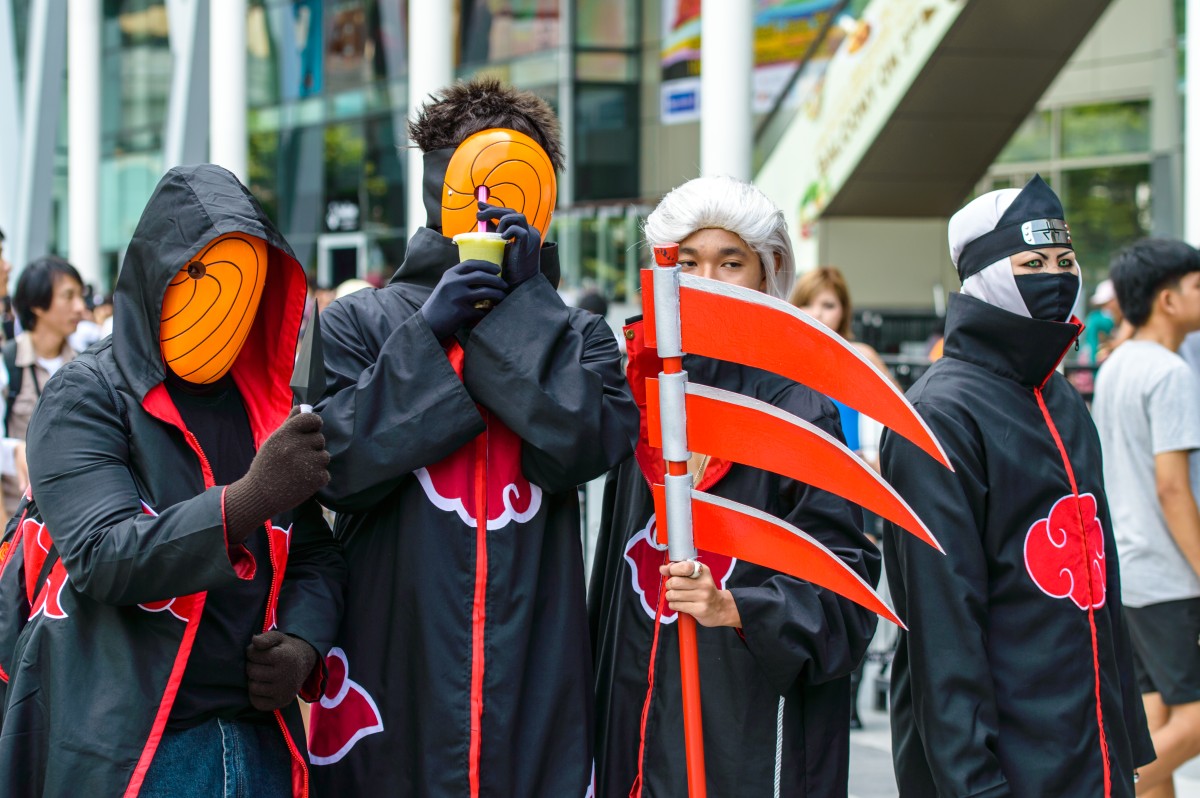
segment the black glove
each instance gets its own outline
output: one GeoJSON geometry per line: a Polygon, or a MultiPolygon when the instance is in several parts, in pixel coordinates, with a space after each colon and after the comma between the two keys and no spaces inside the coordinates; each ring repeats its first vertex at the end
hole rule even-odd
{"type": "Polygon", "coordinates": [[[288,418],[263,444],[256,454],[246,475],[227,487],[224,499],[227,540],[232,544],[240,543],[272,517],[300,505],[328,483],[330,455],[325,449],[325,440],[321,432],[322,418],[314,413],[299,413],[299,408],[293,408],[288,418]]]}
{"type": "Polygon", "coordinates": [[[496,232],[511,242],[506,248],[505,262],[502,273],[504,280],[513,289],[540,272],[541,233],[535,228],[531,226],[524,215],[510,209],[492,206],[480,201],[480,210],[476,218],[481,221],[498,221],[496,232]]]}
{"type": "Polygon", "coordinates": [[[476,304],[487,300],[494,304],[502,300],[506,296],[507,285],[499,275],[495,264],[480,260],[468,260],[460,263],[445,272],[420,311],[436,338],[442,341],[463,327],[478,322],[488,311],[489,306],[477,308],[476,304]]]}
{"type": "Polygon", "coordinates": [[[261,711],[271,711],[282,708],[294,700],[316,664],[318,655],[315,649],[302,639],[285,634],[276,630],[254,636],[246,651],[246,671],[250,701],[253,707],[261,711]]]}

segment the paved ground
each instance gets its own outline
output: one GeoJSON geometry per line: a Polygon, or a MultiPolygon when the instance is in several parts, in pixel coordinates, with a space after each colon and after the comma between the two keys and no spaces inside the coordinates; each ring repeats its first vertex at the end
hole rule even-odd
{"type": "MultiPolygon", "coordinates": [[[[851,732],[850,784],[849,791],[852,798],[897,798],[898,794],[892,766],[890,748],[890,728],[887,713],[874,711],[870,676],[867,677],[860,693],[860,715],[864,723],[864,730],[851,732]]],[[[1200,798],[1200,759],[1192,761],[1176,774],[1176,791],[1178,798],[1200,798]]],[[[872,674],[877,666],[869,666],[868,673],[872,674]]]]}

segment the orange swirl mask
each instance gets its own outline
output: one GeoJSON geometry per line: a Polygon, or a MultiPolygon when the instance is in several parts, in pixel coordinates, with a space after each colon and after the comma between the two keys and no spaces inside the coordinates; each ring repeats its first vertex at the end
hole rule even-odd
{"type": "Polygon", "coordinates": [[[552,162],[541,146],[529,136],[514,130],[494,128],[473,134],[457,147],[446,169],[441,201],[442,231],[447,238],[477,229],[476,189],[486,186],[489,204],[505,207],[524,214],[531,225],[540,232],[544,241],[556,202],[556,178],[552,162]]]}
{"type": "Polygon", "coordinates": [[[212,383],[224,376],[233,365],[252,326],[264,289],[268,262],[266,241],[246,234],[234,233],[218,237],[176,274],[167,287],[163,302],[160,332],[160,345],[164,361],[174,373],[186,381],[198,384],[212,383]]]}

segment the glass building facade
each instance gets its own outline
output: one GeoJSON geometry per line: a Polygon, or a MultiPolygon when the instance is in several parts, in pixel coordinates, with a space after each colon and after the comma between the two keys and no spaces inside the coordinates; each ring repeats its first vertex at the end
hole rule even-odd
{"type": "MultiPolygon", "coordinates": [[[[247,13],[248,183],[314,277],[327,286],[353,276],[387,277],[402,260],[407,240],[407,151],[408,3],[417,0],[249,0],[247,13]]],[[[699,12],[696,0],[447,0],[453,3],[454,61],[458,77],[487,72],[544,98],[561,116],[568,166],[560,177],[558,207],[548,236],[559,243],[566,289],[596,287],[617,303],[636,303],[640,222],[661,194],[698,168],[698,124],[678,125],[662,116],[657,92],[667,77],[668,8],[680,19],[699,12]]],[[[1018,185],[1038,171],[1061,193],[1092,285],[1117,248],[1145,233],[1179,234],[1180,188],[1172,174],[1182,159],[1181,132],[1164,137],[1163,128],[1180,126],[1160,111],[1167,102],[1151,88],[1115,96],[1101,86],[1091,99],[1060,101],[1048,95],[1021,126],[976,189],[1018,185]]],[[[173,62],[167,6],[163,0],[103,0],[100,220],[104,288],[110,287],[139,216],[161,173],[173,62]]],[[[788,10],[790,22],[768,41],[788,41],[771,91],[795,94],[787,113],[769,115],[787,123],[819,76],[808,76],[837,49],[873,0],[804,3],[758,0],[760,18],[788,10]],[[835,19],[807,71],[793,69],[804,48],[830,15],[835,19]]],[[[67,253],[67,126],[64,118],[55,161],[52,247],[67,253]]],[[[11,0],[18,66],[23,65],[29,24],[29,0],[11,0]]],[[[1182,93],[1184,0],[1163,0],[1170,5],[1179,69],[1176,102],[1182,93]]],[[[759,131],[760,149],[774,140],[759,131]]]]}
{"type": "MultiPolygon", "coordinates": [[[[331,285],[353,276],[387,276],[401,262],[409,234],[406,225],[407,0],[250,0],[247,17],[248,181],[312,275],[331,285]]],[[[627,246],[636,240],[639,176],[639,68],[642,0],[459,0],[455,4],[455,65],[459,78],[485,72],[542,96],[558,113],[571,108],[572,118],[562,120],[571,178],[560,177],[559,206],[550,235],[563,245],[565,283],[606,283],[610,293],[624,293],[627,246]]],[[[167,8],[163,0],[103,0],[102,97],[101,239],[107,283],[111,285],[136,222],[163,169],[163,140],[172,70],[167,8]]],[[[53,238],[57,251],[66,251],[66,142],[63,124],[56,164],[53,238]]],[[[29,4],[14,2],[16,38],[24,46],[29,4]]]]}

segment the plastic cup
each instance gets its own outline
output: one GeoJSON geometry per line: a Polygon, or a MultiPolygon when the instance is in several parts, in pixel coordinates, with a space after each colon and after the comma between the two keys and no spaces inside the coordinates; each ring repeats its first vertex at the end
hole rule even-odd
{"type": "Polygon", "coordinates": [[[459,234],[453,237],[453,241],[457,244],[459,250],[460,262],[468,260],[481,260],[493,263],[499,267],[502,265],[506,241],[500,234],[493,232],[468,232],[459,234]]]}
{"type": "MultiPolygon", "coordinates": [[[[495,264],[499,271],[503,262],[506,241],[500,234],[493,232],[468,232],[455,235],[452,239],[459,248],[460,262],[468,260],[481,260],[495,264]]],[[[488,299],[475,304],[478,309],[489,308],[493,305],[488,299]]]]}

